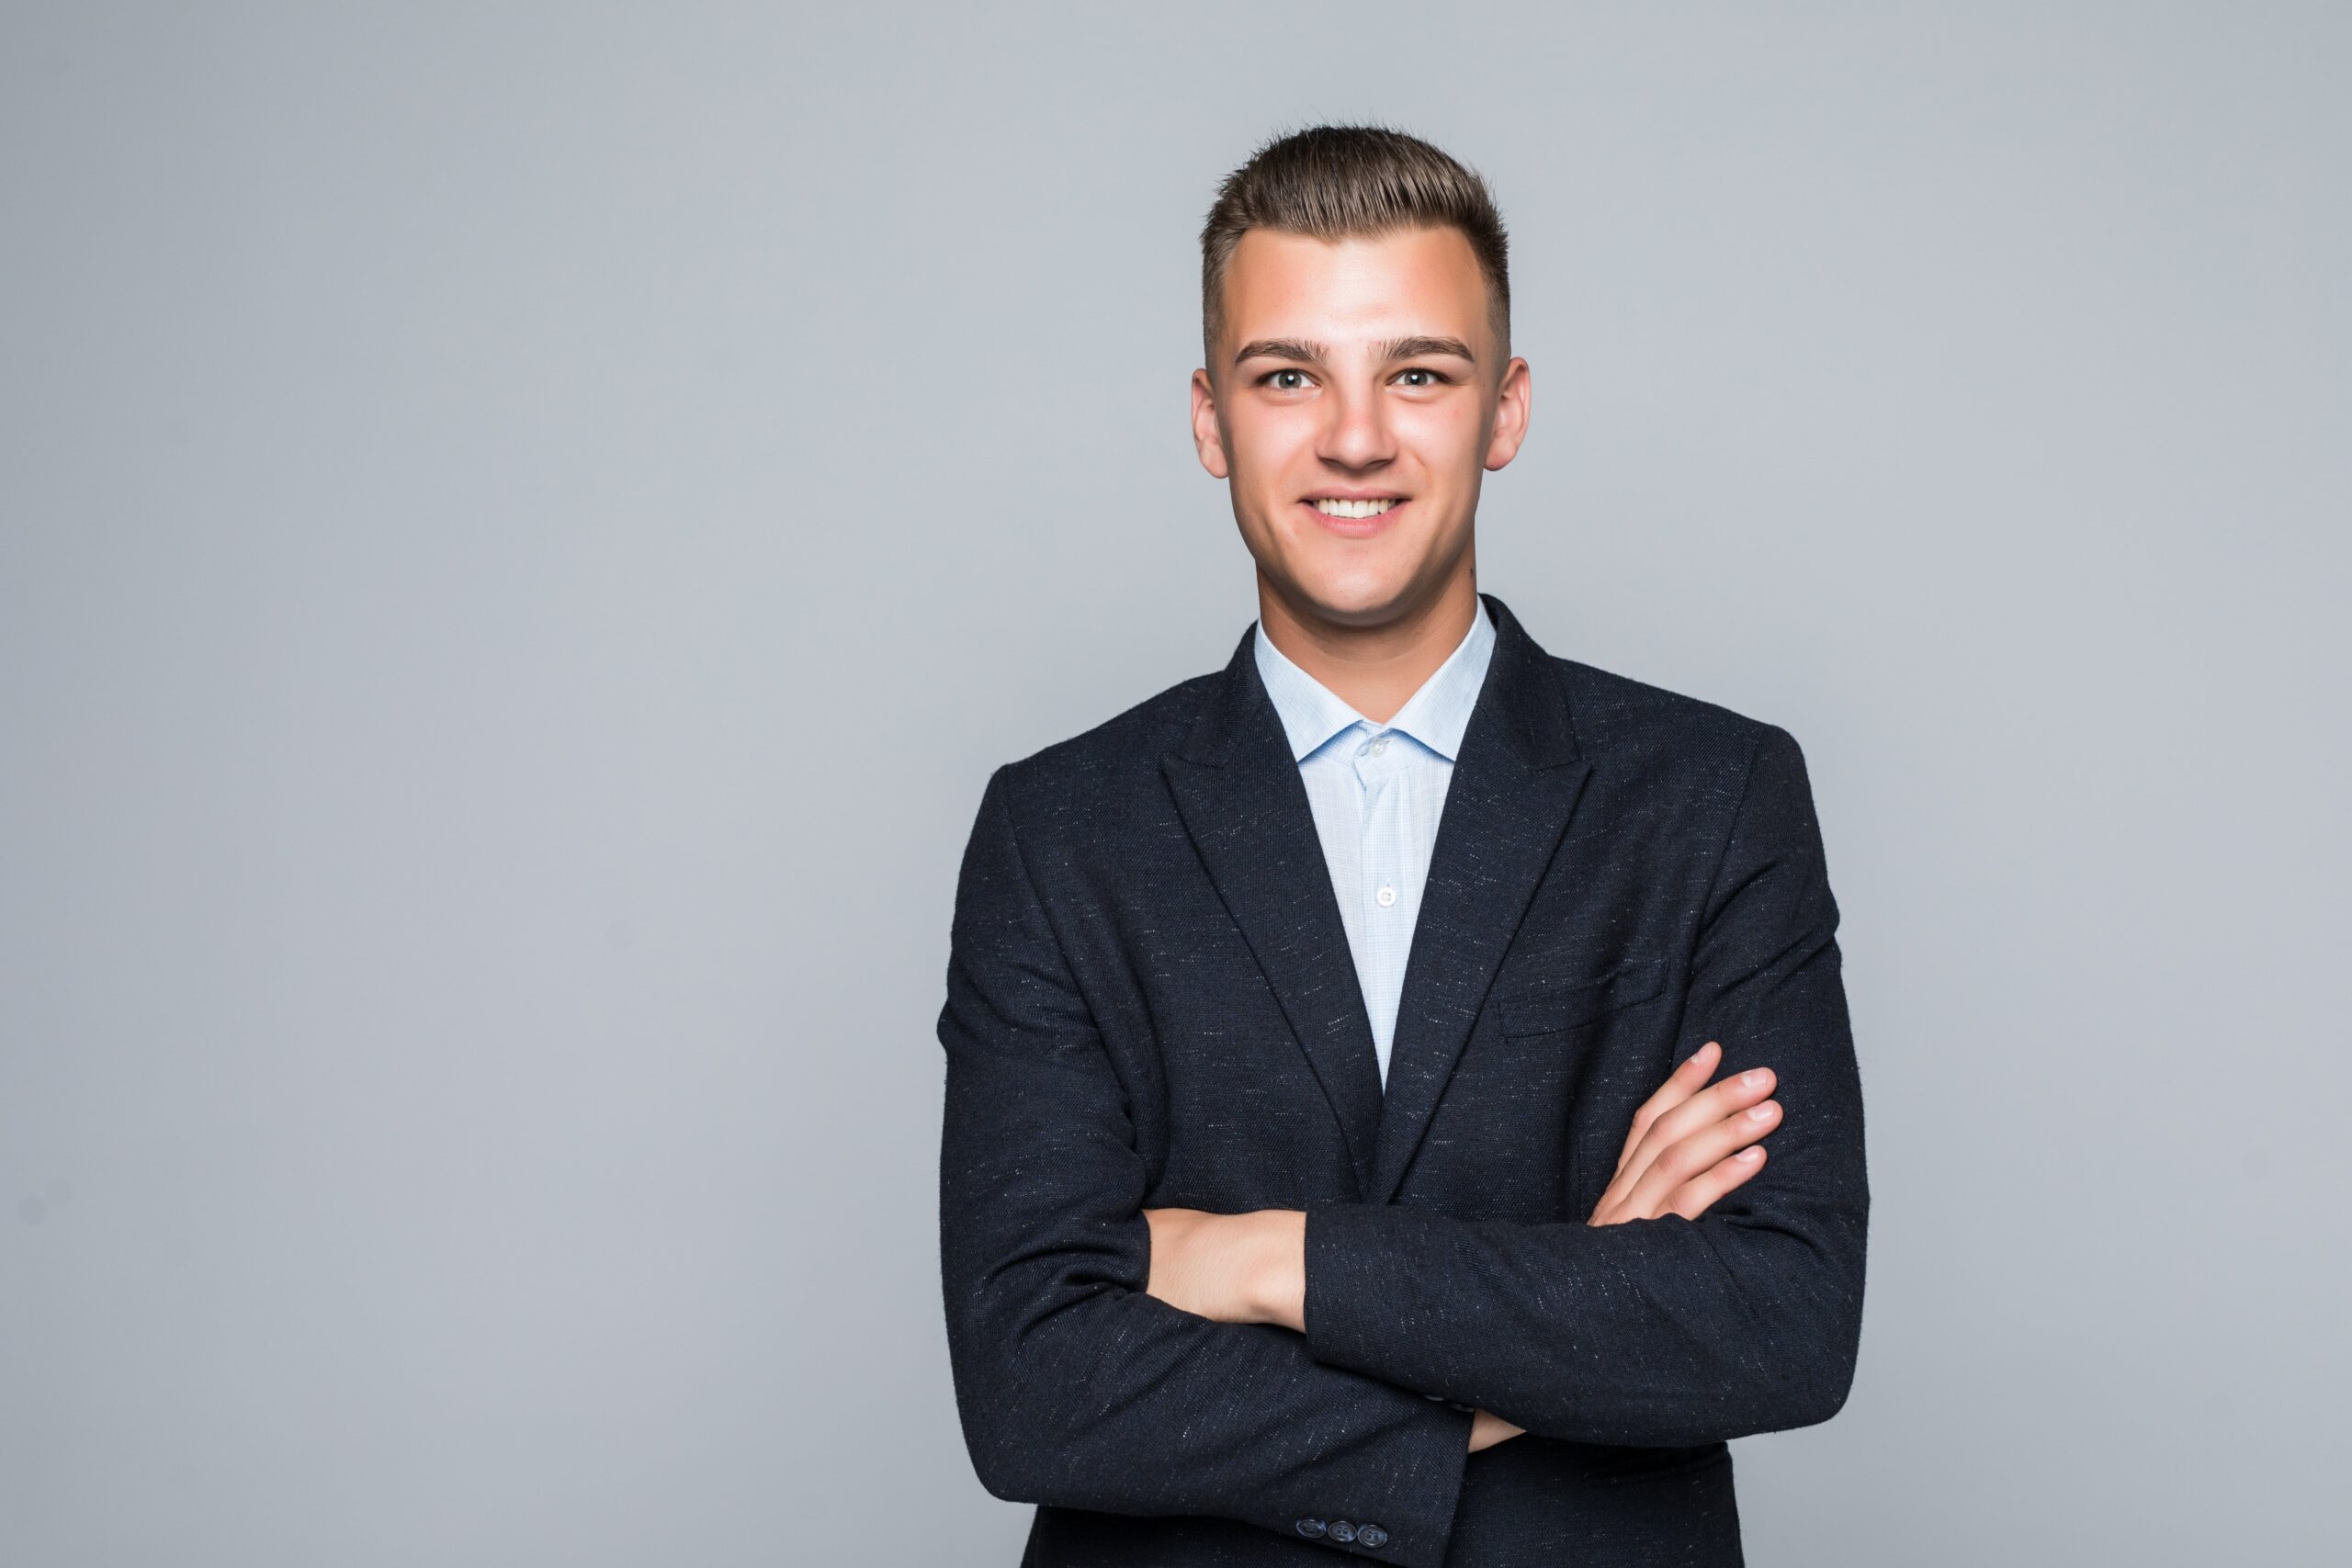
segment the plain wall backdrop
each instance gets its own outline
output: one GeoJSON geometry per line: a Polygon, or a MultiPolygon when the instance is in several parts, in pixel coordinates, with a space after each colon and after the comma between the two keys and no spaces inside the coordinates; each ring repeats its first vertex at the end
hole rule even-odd
{"type": "Polygon", "coordinates": [[[1836,1421],[1734,1445],[1749,1553],[1758,1565],[2311,1562],[2341,1551],[2345,1337],[2347,443],[2352,425],[2352,14],[2335,5],[838,6],[7,6],[0,43],[0,1560],[13,1565],[1013,1563],[1029,1514],[981,1491],[956,1428],[937,1290],[938,1014],[957,859],[989,772],[1224,661],[1256,610],[1250,558],[1187,434],[1185,380],[1199,359],[1196,233],[1218,180],[1269,135],[1323,119],[1380,119],[1433,139],[1491,179],[1512,231],[1516,347],[1534,367],[1531,440],[1484,489],[1479,575],[1552,650],[1785,725],[1805,747],[1825,829],[1868,1106],[1874,1209],[1860,1374],[1836,1421]]]}

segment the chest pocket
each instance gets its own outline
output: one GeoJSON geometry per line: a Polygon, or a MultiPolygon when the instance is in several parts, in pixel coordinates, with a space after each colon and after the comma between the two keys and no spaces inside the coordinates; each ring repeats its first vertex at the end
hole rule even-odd
{"type": "Polygon", "coordinates": [[[1519,1036],[1567,1031],[1629,1006],[1657,998],[1665,987],[1666,960],[1662,957],[1634,961],[1592,979],[1498,998],[1499,1024],[1506,1034],[1519,1036]]]}

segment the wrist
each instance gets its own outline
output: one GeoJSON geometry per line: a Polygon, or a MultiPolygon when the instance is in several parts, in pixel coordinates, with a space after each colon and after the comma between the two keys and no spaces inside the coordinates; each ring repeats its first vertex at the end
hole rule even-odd
{"type": "Polygon", "coordinates": [[[1300,1210],[1264,1210],[1246,1216],[1250,1226],[1245,1271],[1246,1305],[1251,1320],[1304,1332],[1305,1278],[1304,1253],[1306,1213],[1300,1210]]]}

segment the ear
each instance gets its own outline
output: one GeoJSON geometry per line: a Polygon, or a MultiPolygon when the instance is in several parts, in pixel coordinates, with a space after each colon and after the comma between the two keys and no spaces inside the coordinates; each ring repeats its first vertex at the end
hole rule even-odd
{"type": "Polygon", "coordinates": [[[1230,475],[1218,419],[1214,389],[1205,368],[1198,368],[1193,374],[1191,388],[1192,420],[1196,453],[1204,468],[1214,477],[1225,479],[1230,475]]]}
{"type": "Polygon", "coordinates": [[[1483,465],[1488,470],[1498,470],[1510,462],[1525,438],[1532,412],[1531,370],[1524,357],[1514,356],[1508,364],[1502,377],[1493,430],[1483,465]]]}

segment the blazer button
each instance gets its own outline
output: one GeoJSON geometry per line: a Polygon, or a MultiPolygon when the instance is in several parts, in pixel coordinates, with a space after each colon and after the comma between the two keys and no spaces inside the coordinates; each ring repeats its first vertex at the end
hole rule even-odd
{"type": "Polygon", "coordinates": [[[1327,1527],[1324,1521],[1312,1517],[1302,1517],[1295,1521],[1295,1529],[1302,1537],[1312,1539],[1319,1538],[1325,1535],[1327,1527]]]}
{"type": "Polygon", "coordinates": [[[1356,1526],[1356,1543],[1363,1547],[1375,1550],[1385,1544],[1390,1538],[1389,1533],[1376,1524],[1367,1523],[1356,1526]]]}
{"type": "Polygon", "coordinates": [[[1356,1539],[1356,1529],[1350,1522],[1343,1519],[1330,1521],[1329,1528],[1329,1540],[1343,1542],[1353,1542],[1356,1539]]]}

